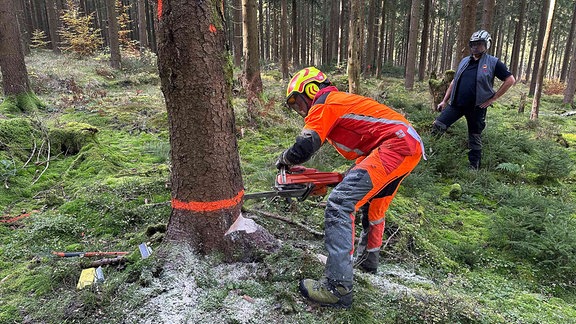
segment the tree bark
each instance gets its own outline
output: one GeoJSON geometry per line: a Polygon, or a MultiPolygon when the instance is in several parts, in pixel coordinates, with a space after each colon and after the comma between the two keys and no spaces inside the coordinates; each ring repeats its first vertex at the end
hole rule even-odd
{"type": "Polygon", "coordinates": [[[405,88],[408,90],[412,90],[414,85],[416,62],[417,45],[418,24],[420,20],[420,0],[412,0],[412,6],[411,6],[409,31],[408,42],[408,46],[406,63],[405,82],[405,88]]]}
{"type": "Polygon", "coordinates": [[[571,27],[568,36],[567,40],[564,54],[564,58],[561,71],[560,80],[562,82],[564,82],[568,73],[568,69],[570,60],[570,56],[572,45],[574,42],[574,38],[576,34],[576,3],[575,1],[572,16],[571,27]]]}
{"type": "Polygon", "coordinates": [[[573,105],[574,107],[574,103],[573,103],[576,90],[576,42],[573,42],[572,54],[570,62],[570,67],[569,72],[567,78],[567,83],[566,87],[564,91],[563,103],[573,105]]]}
{"type": "Polygon", "coordinates": [[[146,15],[146,9],[145,0],[137,0],[138,10],[138,27],[139,37],[138,35],[140,53],[149,48],[148,33],[148,29],[146,15]]]}
{"type": "Polygon", "coordinates": [[[358,0],[350,0],[350,29],[348,51],[348,64],[347,68],[349,88],[349,93],[359,93],[360,72],[361,70],[360,54],[362,50],[361,35],[363,32],[363,12],[362,1],[358,0]]]}
{"type": "Polygon", "coordinates": [[[469,55],[469,41],[470,37],[474,31],[476,18],[476,14],[477,4],[476,0],[462,0],[462,6],[460,18],[460,24],[456,53],[457,60],[454,61],[454,65],[459,63],[461,59],[469,55]]]}
{"type": "Polygon", "coordinates": [[[252,123],[255,121],[257,115],[256,106],[262,92],[262,82],[260,74],[260,68],[259,57],[257,12],[256,7],[256,0],[242,0],[243,6],[243,33],[244,55],[245,61],[243,75],[243,85],[246,91],[248,103],[248,114],[249,122],[252,123]]]}
{"type": "Polygon", "coordinates": [[[536,80],[535,89],[530,118],[532,120],[538,119],[540,99],[541,98],[543,78],[545,73],[546,59],[549,49],[548,47],[551,28],[553,17],[554,16],[555,0],[549,0],[549,5],[544,13],[546,16],[546,22],[544,35],[542,45],[542,51],[543,55],[541,55],[536,80]]]}
{"type": "Polygon", "coordinates": [[[55,0],[46,0],[46,7],[48,19],[48,25],[51,44],[50,45],[54,53],[60,53],[60,49],[58,45],[60,42],[58,34],[59,22],[59,18],[55,0]]]}
{"type": "Polygon", "coordinates": [[[287,4],[287,0],[281,0],[281,51],[281,66],[282,78],[285,80],[289,79],[288,62],[288,51],[289,53],[288,44],[288,25],[287,10],[288,12],[287,4]]]}
{"type": "Polygon", "coordinates": [[[481,28],[489,32],[492,30],[493,18],[494,16],[495,0],[483,0],[483,4],[482,21],[481,28]]]}
{"type": "Polygon", "coordinates": [[[420,51],[420,56],[418,68],[418,79],[420,82],[424,80],[426,73],[428,64],[427,55],[427,51],[432,50],[428,48],[429,46],[430,21],[430,10],[431,0],[424,0],[424,8],[422,25],[423,25],[422,29],[420,51]]]}
{"type": "Polygon", "coordinates": [[[171,179],[172,211],[167,229],[166,240],[178,242],[187,242],[200,253],[221,252],[230,261],[237,250],[234,243],[223,236],[240,214],[243,186],[235,132],[234,115],[231,105],[231,87],[232,69],[228,62],[226,48],[223,16],[217,0],[190,3],[185,0],[164,0],[162,14],[159,21],[158,38],[158,59],[162,90],[165,97],[169,123],[172,169],[171,179]]]}
{"type": "Polygon", "coordinates": [[[366,55],[366,59],[364,69],[364,75],[370,76],[374,74],[375,64],[375,57],[377,41],[377,27],[378,23],[376,12],[376,0],[369,0],[369,4],[367,22],[367,28],[366,55]]]}
{"type": "Polygon", "coordinates": [[[519,73],[520,65],[520,51],[523,39],[524,21],[526,4],[526,0],[521,0],[520,6],[520,10],[517,23],[516,21],[514,36],[514,41],[512,49],[512,53],[510,62],[510,66],[511,72],[516,78],[518,81],[520,77],[520,71],[519,73]]]}
{"type": "Polygon", "coordinates": [[[108,28],[110,55],[110,63],[111,67],[116,69],[120,68],[121,61],[119,39],[119,29],[117,17],[116,6],[116,0],[107,0],[106,2],[108,23],[108,28]]]}
{"type": "Polygon", "coordinates": [[[231,23],[233,30],[233,39],[232,43],[233,47],[233,51],[234,65],[239,68],[242,64],[243,44],[243,32],[242,4],[242,0],[232,0],[232,23],[231,23]]]}
{"type": "Polygon", "coordinates": [[[5,96],[17,95],[29,92],[30,88],[28,76],[18,27],[16,14],[13,9],[14,5],[13,0],[0,0],[0,66],[3,78],[2,79],[3,90],[5,96]]]}
{"type": "Polygon", "coordinates": [[[535,50],[531,81],[528,95],[533,96],[535,92],[536,85],[538,78],[537,74],[540,69],[539,65],[544,58],[542,48],[546,30],[545,30],[547,22],[547,11],[551,0],[544,0],[542,3],[542,8],[538,30],[538,36],[537,45],[535,46],[535,50]]]}

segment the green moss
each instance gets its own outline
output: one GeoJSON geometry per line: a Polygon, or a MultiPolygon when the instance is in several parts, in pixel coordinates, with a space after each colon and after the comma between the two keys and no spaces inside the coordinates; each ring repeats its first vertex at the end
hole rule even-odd
{"type": "Polygon", "coordinates": [[[93,126],[89,124],[77,122],[70,122],[60,127],[50,129],[49,134],[55,154],[62,153],[66,155],[76,155],[85,145],[96,141],[96,135],[99,130],[93,126]]]}
{"type": "Polygon", "coordinates": [[[37,109],[45,107],[45,104],[32,92],[22,93],[22,94],[7,96],[1,104],[0,102],[0,111],[16,113],[21,112],[32,112],[37,110],[37,109]]]}

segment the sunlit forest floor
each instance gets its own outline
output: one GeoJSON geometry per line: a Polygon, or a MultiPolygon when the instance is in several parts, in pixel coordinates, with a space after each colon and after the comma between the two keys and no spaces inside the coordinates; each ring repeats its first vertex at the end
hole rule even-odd
{"type": "MultiPolygon", "coordinates": [[[[319,278],[322,274],[323,239],[312,232],[322,232],[323,220],[322,198],[303,201],[255,200],[245,202],[244,213],[273,234],[283,244],[279,251],[252,263],[224,264],[219,256],[200,257],[191,251],[173,249],[161,244],[170,211],[170,169],[167,118],[153,54],[123,58],[123,68],[119,72],[108,67],[106,56],[79,60],[39,50],[26,59],[33,89],[46,104],[46,109],[27,115],[3,111],[0,117],[0,323],[421,323],[576,323],[576,241],[574,167],[576,136],[576,116],[562,116],[567,111],[556,83],[549,83],[543,95],[539,121],[529,121],[531,97],[523,114],[518,112],[521,94],[528,91],[526,84],[516,84],[488,113],[483,162],[480,171],[467,170],[466,125],[462,119],[438,139],[430,136],[430,126],[437,113],[432,111],[427,83],[417,83],[414,91],[404,90],[401,71],[392,68],[385,77],[363,79],[361,92],[404,113],[424,139],[428,160],[422,162],[403,184],[388,213],[379,271],[375,275],[356,272],[353,307],[347,311],[321,308],[302,299],[296,285],[301,278],[319,278]],[[81,289],[76,288],[81,272],[104,257],[60,258],[52,251],[128,251],[121,264],[102,265],[104,281],[81,289]],[[138,246],[144,242],[152,251],[151,257],[142,259],[138,246]],[[299,226],[265,215],[278,215],[305,226],[299,226]],[[176,262],[165,263],[161,254],[176,262]]],[[[269,64],[262,73],[265,90],[257,126],[248,126],[243,92],[236,87],[233,100],[245,192],[269,190],[276,172],[274,165],[277,155],[291,144],[303,124],[301,117],[283,107],[285,84],[277,68],[269,64]]],[[[345,171],[350,164],[327,145],[305,165],[325,171],[345,171]]],[[[339,71],[325,71],[341,90],[346,90],[346,76],[339,71]]]]}

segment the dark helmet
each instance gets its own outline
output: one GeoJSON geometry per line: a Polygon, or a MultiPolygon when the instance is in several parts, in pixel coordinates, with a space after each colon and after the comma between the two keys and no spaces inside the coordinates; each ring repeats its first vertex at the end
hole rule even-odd
{"type": "Polygon", "coordinates": [[[490,47],[492,41],[491,36],[486,30],[479,30],[475,32],[474,32],[470,38],[469,42],[471,43],[473,42],[484,41],[485,43],[486,49],[487,51],[490,47]]]}

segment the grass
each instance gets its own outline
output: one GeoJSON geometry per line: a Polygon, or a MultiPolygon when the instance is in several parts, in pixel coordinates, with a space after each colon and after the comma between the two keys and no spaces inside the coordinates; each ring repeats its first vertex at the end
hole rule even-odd
{"type": "MultiPolygon", "coordinates": [[[[557,96],[543,96],[542,117],[535,123],[515,110],[525,86],[517,84],[489,111],[482,170],[473,173],[466,169],[466,126],[461,120],[442,137],[432,138],[429,127],[436,114],[430,111],[426,83],[416,84],[414,92],[404,91],[402,79],[392,77],[364,80],[362,93],[405,112],[424,139],[429,160],[422,161],[402,185],[387,214],[387,226],[378,275],[358,273],[355,278],[355,303],[350,311],[320,308],[303,300],[296,285],[301,278],[318,278],[324,270],[316,255],[325,253],[322,240],[301,228],[270,218],[245,213],[282,241],[282,247],[259,262],[240,264],[224,264],[218,255],[202,256],[162,243],[163,233],[170,214],[169,193],[170,156],[166,113],[153,60],[148,55],[142,59],[127,57],[124,71],[110,70],[104,57],[82,60],[70,59],[47,52],[34,52],[27,61],[34,90],[47,106],[35,116],[9,115],[9,119],[0,119],[0,140],[12,143],[9,150],[0,146],[0,210],[2,219],[35,210],[30,216],[14,223],[0,223],[0,322],[91,323],[192,322],[265,323],[274,322],[297,323],[568,323],[576,318],[574,282],[574,197],[574,174],[570,167],[576,154],[576,122],[556,115],[557,96]],[[85,258],[55,258],[51,251],[109,250],[130,252],[129,264],[104,267],[106,282],[78,292],[75,287],[80,271],[91,261],[85,258]],[[99,129],[94,138],[80,142],[79,152],[61,152],[54,146],[46,169],[47,146],[43,134],[29,135],[38,123],[51,131],[72,124],[99,129]],[[145,241],[153,248],[153,257],[142,260],[136,247],[145,241]],[[449,194],[457,183],[462,194],[449,194]],[[569,147],[558,141],[560,134],[569,147]],[[33,155],[34,139],[38,149],[33,155]]],[[[273,70],[262,75],[266,91],[257,128],[247,126],[244,98],[240,95],[233,99],[243,180],[247,192],[270,190],[276,172],[273,164],[280,152],[290,146],[302,127],[302,118],[282,107],[285,84],[273,70]]],[[[281,200],[247,200],[245,209],[268,211],[299,222],[319,232],[323,227],[323,210],[316,199],[294,204],[281,200]]],[[[327,171],[345,171],[350,165],[326,144],[306,165],[327,171]]],[[[337,83],[346,79],[342,75],[333,76],[337,83]]]]}

